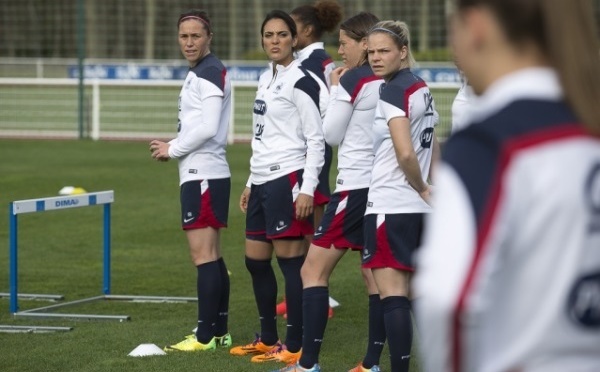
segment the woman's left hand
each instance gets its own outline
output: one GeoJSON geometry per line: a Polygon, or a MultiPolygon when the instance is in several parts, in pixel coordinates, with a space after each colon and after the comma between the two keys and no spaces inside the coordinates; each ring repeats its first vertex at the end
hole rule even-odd
{"type": "Polygon", "coordinates": [[[314,201],[312,196],[305,194],[300,193],[297,198],[295,203],[296,211],[296,220],[303,220],[310,216],[313,212],[314,204],[313,206],[314,201]]]}

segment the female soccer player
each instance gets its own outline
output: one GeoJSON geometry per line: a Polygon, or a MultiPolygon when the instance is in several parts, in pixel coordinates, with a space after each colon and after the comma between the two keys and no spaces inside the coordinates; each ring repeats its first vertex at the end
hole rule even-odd
{"type": "Polygon", "coordinates": [[[178,22],[178,38],[181,50],[190,67],[179,97],[178,133],[176,138],[167,143],[157,140],[150,141],[150,150],[154,159],[164,161],[174,158],[178,158],[181,191],[182,227],[186,234],[192,261],[197,268],[198,326],[194,335],[176,344],[164,348],[168,351],[194,351],[213,350],[217,346],[231,346],[231,338],[227,327],[230,285],[228,272],[220,251],[220,229],[227,226],[230,190],[230,172],[226,157],[226,144],[230,114],[230,83],[224,66],[219,59],[210,52],[210,44],[212,39],[211,22],[206,12],[197,10],[192,10],[180,15],[178,22]]]}
{"type": "MultiPolygon", "coordinates": [[[[333,60],[325,50],[321,39],[324,33],[333,31],[342,18],[342,6],[335,0],[318,0],[312,5],[303,5],[296,8],[290,13],[296,24],[298,34],[297,51],[297,57],[300,61],[302,66],[316,75],[321,88],[321,115],[325,116],[330,86],[330,75],[335,67],[333,60]]],[[[323,216],[325,206],[329,201],[331,195],[329,183],[329,176],[333,154],[331,146],[326,143],[325,152],[325,163],[319,175],[319,184],[315,193],[314,227],[318,226],[323,216]]]]}
{"type": "MultiPolygon", "coordinates": [[[[333,60],[324,49],[324,43],[320,41],[325,31],[331,32],[342,19],[342,6],[335,0],[319,0],[312,5],[303,5],[294,9],[290,14],[294,20],[298,31],[297,56],[303,67],[312,73],[320,87],[320,103],[321,117],[325,116],[329,99],[330,81],[330,75],[335,67],[333,60]]],[[[315,206],[313,216],[313,223],[316,229],[321,221],[324,213],[325,205],[329,202],[331,195],[329,181],[329,176],[333,154],[332,147],[325,142],[325,163],[319,175],[319,182],[314,196],[315,206]]],[[[277,314],[284,315],[286,311],[286,299],[277,305],[277,314]]],[[[328,316],[333,317],[333,309],[329,308],[328,316]]],[[[312,236],[306,236],[308,244],[312,240],[312,236]]]]}
{"type": "MultiPolygon", "coordinates": [[[[320,371],[318,359],[328,317],[328,281],[335,266],[348,249],[360,250],[363,246],[363,223],[373,159],[372,127],[382,79],[374,75],[367,61],[367,33],[379,20],[372,14],[363,12],[343,22],[340,27],[340,46],[338,51],[345,66],[334,70],[331,75],[331,93],[328,109],[323,125],[325,141],[333,145],[339,145],[337,185],[322,222],[315,234],[302,269],[304,333],[302,355],[298,363],[278,370],[282,372],[308,371],[313,372],[320,371]]],[[[352,371],[379,371],[378,362],[385,340],[379,297],[370,270],[366,270],[367,286],[371,297],[370,318],[374,315],[375,324],[370,322],[370,335],[368,354],[364,362],[352,371]]]]}
{"type": "Polygon", "coordinates": [[[592,2],[585,0],[458,0],[456,13],[452,20],[452,42],[464,72],[478,97],[474,99],[470,126],[448,139],[436,177],[435,211],[428,224],[415,282],[417,297],[416,316],[421,334],[423,359],[428,371],[545,372],[572,370],[583,371],[600,371],[600,66],[598,32],[593,16],[592,2]]]}
{"type": "Polygon", "coordinates": [[[270,67],[260,78],[254,106],[252,152],[249,180],[240,200],[240,207],[246,214],[246,265],[251,275],[261,326],[260,336],[252,343],[230,349],[233,355],[259,354],[252,358],[253,362],[279,361],[287,363],[297,362],[302,344],[302,283],[300,272],[306,253],[305,235],[313,234],[314,229],[309,218],[313,211],[313,195],[318,182],[318,175],[324,161],[324,143],[319,106],[319,85],[293,56],[293,49],[297,41],[297,34],[294,21],[286,12],[275,10],[267,15],[261,27],[263,47],[270,61],[270,67]],[[283,273],[287,300],[287,336],[283,344],[279,344],[275,311],[277,292],[277,283],[271,264],[273,252],[283,273]]]}
{"type": "Polygon", "coordinates": [[[419,245],[424,214],[432,211],[429,205],[430,189],[427,180],[436,143],[434,128],[438,118],[432,95],[425,82],[410,71],[413,61],[410,46],[409,30],[405,23],[397,21],[382,21],[374,26],[368,37],[368,59],[374,73],[385,80],[377,106],[373,129],[375,158],[370,182],[365,219],[365,245],[362,252],[363,267],[371,269],[382,300],[385,328],[390,352],[392,372],[408,371],[412,339],[412,327],[408,294],[409,279],[414,267],[411,257],[419,245]]]}

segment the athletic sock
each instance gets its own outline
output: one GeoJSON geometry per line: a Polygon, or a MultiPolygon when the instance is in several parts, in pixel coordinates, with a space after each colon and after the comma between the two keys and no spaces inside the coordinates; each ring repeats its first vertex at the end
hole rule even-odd
{"type": "Polygon", "coordinates": [[[256,260],[246,257],[245,260],[246,266],[251,275],[254,293],[260,319],[261,331],[260,335],[261,341],[267,345],[274,345],[279,339],[277,330],[276,313],[277,281],[271,264],[271,260],[256,260]]]}
{"type": "Polygon", "coordinates": [[[196,337],[199,343],[208,344],[214,336],[214,324],[216,321],[218,309],[218,305],[221,294],[221,281],[217,279],[220,277],[219,268],[219,264],[215,261],[211,261],[197,266],[197,286],[198,308],[198,327],[196,333],[196,337]]]}
{"type": "Polygon", "coordinates": [[[220,301],[219,301],[217,318],[215,328],[215,335],[220,337],[228,333],[228,314],[230,291],[230,280],[229,276],[228,271],[223,258],[222,257],[217,260],[219,267],[221,286],[221,292],[220,301]]]}
{"type": "Polygon", "coordinates": [[[375,365],[379,365],[380,361],[380,357],[386,340],[386,332],[384,320],[382,303],[379,294],[369,295],[369,305],[368,342],[367,351],[362,363],[364,368],[369,369],[375,365]]]}
{"type": "Polygon", "coordinates": [[[285,279],[285,294],[287,306],[287,331],[285,343],[288,350],[294,353],[299,351],[302,346],[303,329],[302,306],[302,291],[303,289],[300,271],[305,258],[304,256],[289,258],[277,258],[281,270],[285,279]]]}
{"type": "Polygon", "coordinates": [[[386,334],[388,339],[392,371],[408,372],[409,368],[413,330],[410,309],[410,304],[406,296],[393,296],[382,299],[386,334]]]}
{"type": "Polygon", "coordinates": [[[304,336],[302,346],[302,354],[299,362],[302,367],[307,369],[311,368],[317,363],[328,319],[329,299],[329,292],[328,287],[311,287],[303,289],[302,301],[303,317],[306,321],[304,323],[304,336]]]}

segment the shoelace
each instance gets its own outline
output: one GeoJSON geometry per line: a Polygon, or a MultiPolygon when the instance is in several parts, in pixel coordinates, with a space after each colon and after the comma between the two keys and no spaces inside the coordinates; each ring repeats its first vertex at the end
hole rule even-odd
{"type": "Polygon", "coordinates": [[[254,346],[261,342],[260,337],[258,333],[255,333],[255,340],[250,344],[253,346],[254,346]]]}
{"type": "Polygon", "coordinates": [[[270,356],[275,355],[284,351],[285,349],[284,345],[280,344],[278,344],[278,346],[274,349],[266,353],[265,352],[265,356],[270,356]]]}

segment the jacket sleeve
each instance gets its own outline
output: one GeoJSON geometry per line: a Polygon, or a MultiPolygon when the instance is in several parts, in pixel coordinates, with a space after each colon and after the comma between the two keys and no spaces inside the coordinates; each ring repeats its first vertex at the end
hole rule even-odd
{"type": "Polygon", "coordinates": [[[319,107],[319,87],[315,81],[308,76],[298,80],[293,91],[293,100],[298,110],[301,122],[301,131],[306,143],[306,160],[304,169],[303,180],[300,192],[312,196],[318,184],[318,177],[324,163],[324,140],[322,128],[322,122],[319,107]]]}
{"type": "Polygon", "coordinates": [[[212,83],[203,79],[199,79],[196,87],[199,91],[198,108],[185,118],[190,122],[182,126],[181,130],[176,139],[170,142],[169,155],[172,158],[179,158],[199,149],[203,144],[212,138],[217,134],[221,120],[220,113],[222,112],[223,98],[223,91],[212,83]]]}
{"type": "Polygon", "coordinates": [[[413,283],[415,299],[415,315],[420,333],[421,349],[425,354],[422,359],[428,372],[443,372],[450,371],[454,341],[454,318],[463,286],[475,251],[475,242],[476,229],[475,216],[471,207],[468,194],[459,176],[449,165],[442,162],[436,170],[436,191],[433,197],[434,210],[427,218],[423,244],[420,248],[416,258],[417,268],[413,283]]]}
{"type": "Polygon", "coordinates": [[[330,114],[325,116],[323,123],[323,129],[325,141],[331,145],[339,145],[344,137],[354,109],[353,105],[347,100],[340,100],[339,98],[342,88],[334,84],[331,88],[329,103],[327,110],[330,114]]]}

